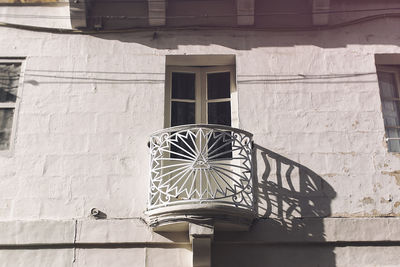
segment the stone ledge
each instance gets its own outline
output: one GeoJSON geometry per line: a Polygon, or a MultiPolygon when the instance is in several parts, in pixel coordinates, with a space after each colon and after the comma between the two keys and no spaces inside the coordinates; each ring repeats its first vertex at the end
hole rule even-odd
{"type": "Polygon", "coordinates": [[[51,243],[56,244],[73,243],[75,234],[75,220],[38,220],[36,221],[0,221],[0,245],[15,245],[38,244],[44,244],[51,243]]]}
{"type": "Polygon", "coordinates": [[[174,233],[172,237],[167,234],[160,234],[153,232],[151,228],[146,223],[140,219],[122,219],[118,220],[86,220],[78,221],[77,226],[77,234],[76,243],[113,243],[124,242],[147,243],[168,243],[177,242],[188,243],[189,239],[187,233],[174,233]]]}
{"type": "MultiPolygon", "coordinates": [[[[138,243],[143,244],[167,245],[172,244],[189,244],[189,237],[187,232],[156,233],[140,219],[136,219],[78,220],[48,220],[26,221],[0,221],[0,246],[11,246],[60,244],[64,245],[85,244],[138,243]]],[[[400,242],[400,218],[308,218],[291,220],[291,229],[276,220],[270,219],[258,220],[248,232],[228,232],[216,231],[214,242],[240,243],[289,243],[304,242],[308,243],[319,242],[400,242]]]]}
{"type": "Polygon", "coordinates": [[[156,244],[181,243],[185,244],[189,242],[189,238],[187,233],[178,233],[170,234],[166,233],[160,234],[153,232],[140,218],[135,219],[121,219],[93,220],[89,219],[83,220],[47,220],[25,221],[0,221],[0,246],[31,245],[62,244],[62,245],[85,244],[131,243],[152,243],[156,244]]]}
{"type": "Polygon", "coordinates": [[[262,219],[257,221],[249,232],[227,233],[221,232],[215,234],[215,240],[221,242],[230,242],[234,243],[238,242],[271,243],[290,243],[301,242],[305,243],[320,242],[386,242],[384,241],[396,242],[400,242],[400,218],[386,218],[313,218],[295,219],[291,220],[289,224],[284,225],[281,221],[270,219],[262,219]]]}

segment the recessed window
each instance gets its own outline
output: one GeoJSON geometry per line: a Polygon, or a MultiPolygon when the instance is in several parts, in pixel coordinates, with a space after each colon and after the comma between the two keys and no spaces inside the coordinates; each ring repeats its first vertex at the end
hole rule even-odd
{"type": "Polygon", "coordinates": [[[384,121],[386,136],[387,144],[389,152],[400,152],[400,84],[399,80],[400,72],[400,67],[390,66],[377,66],[377,71],[380,91],[380,95],[382,106],[382,110],[384,121]]]}
{"type": "Polygon", "coordinates": [[[234,83],[234,68],[231,66],[205,67],[195,67],[167,66],[167,73],[166,96],[166,127],[190,124],[215,124],[228,126],[232,126],[232,94],[235,90],[234,83]]]}
{"type": "MultiPolygon", "coordinates": [[[[237,102],[235,82],[235,69],[234,65],[223,65],[222,63],[235,61],[233,56],[171,56],[166,60],[180,65],[166,65],[165,124],[166,127],[171,127],[190,124],[211,124],[238,127],[237,122],[237,102]],[[213,65],[213,62],[218,64],[213,65]]],[[[225,140],[221,140],[219,132],[215,132],[215,136],[210,138],[208,145],[209,149],[218,145],[218,159],[232,157],[231,144],[224,144],[225,140]]],[[[170,156],[173,158],[185,157],[185,151],[193,151],[193,142],[183,139],[171,144],[171,150],[176,153],[170,156]]],[[[196,142],[204,142],[201,140],[196,140],[196,142]]]]}
{"type": "Polygon", "coordinates": [[[11,146],[11,143],[13,134],[14,117],[16,113],[17,104],[18,100],[18,91],[20,83],[21,62],[17,62],[5,60],[0,60],[0,151],[9,150],[11,146]]]}

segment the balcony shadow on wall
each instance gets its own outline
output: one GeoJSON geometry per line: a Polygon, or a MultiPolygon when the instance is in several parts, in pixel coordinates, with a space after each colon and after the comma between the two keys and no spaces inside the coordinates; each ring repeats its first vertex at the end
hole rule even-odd
{"type": "Polygon", "coordinates": [[[331,214],[330,204],[336,193],[332,187],[320,176],[305,166],[256,144],[254,154],[256,179],[259,183],[256,187],[258,211],[258,218],[249,232],[234,233],[230,232],[220,232],[216,234],[213,250],[214,260],[214,266],[241,266],[264,267],[268,266],[279,267],[315,267],[319,266],[330,267],[336,267],[334,247],[325,242],[323,218],[331,214]]]}

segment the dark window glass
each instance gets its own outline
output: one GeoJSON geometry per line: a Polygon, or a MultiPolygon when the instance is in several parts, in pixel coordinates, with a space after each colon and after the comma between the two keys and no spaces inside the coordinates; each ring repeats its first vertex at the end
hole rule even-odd
{"type": "Polygon", "coordinates": [[[195,74],[193,73],[181,73],[173,72],[172,75],[172,98],[175,99],[187,99],[194,100],[195,98],[195,74]]]}
{"type": "Polygon", "coordinates": [[[171,142],[171,151],[172,151],[176,153],[171,153],[171,157],[173,158],[182,159],[193,159],[193,151],[195,151],[195,145],[190,137],[186,137],[182,136],[178,138],[177,139],[177,140],[171,142]]]}
{"type": "Polygon", "coordinates": [[[386,137],[389,138],[388,143],[388,148],[389,152],[400,152],[400,129],[397,127],[400,127],[400,101],[398,100],[399,96],[399,89],[396,80],[395,74],[390,72],[386,72],[380,71],[378,74],[379,85],[380,89],[380,93],[382,104],[382,112],[383,114],[386,133],[386,137]]]}
{"type": "Polygon", "coordinates": [[[5,109],[0,109],[0,150],[5,150],[9,148],[10,142],[10,138],[12,127],[12,123],[14,111],[14,109],[10,108],[3,108],[5,109]]]}
{"type": "Polygon", "coordinates": [[[208,141],[208,156],[212,159],[227,159],[232,158],[232,141],[231,134],[233,133],[226,131],[223,132],[217,132],[214,134],[216,135],[211,137],[208,141]]]}
{"type": "Polygon", "coordinates": [[[390,129],[390,128],[386,130],[387,136],[389,138],[395,138],[397,139],[389,139],[388,142],[388,146],[389,152],[400,152],[400,141],[398,138],[400,138],[400,129],[390,129]]]}
{"type": "Polygon", "coordinates": [[[380,89],[381,97],[383,99],[393,98],[397,98],[399,97],[398,92],[396,85],[396,81],[395,76],[393,73],[385,72],[378,72],[378,76],[380,89]]]}
{"type": "MultiPolygon", "coordinates": [[[[230,136],[230,132],[218,132],[215,137],[210,138],[208,145],[209,148],[211,148],[209,152],[211,157],[213,157],[216,159],[221,159],[232,158],[232,145],[230,136]],[[224,138],[218,138],[222,136],[224,138]]],[[[211,124],[215,124],[231,126],[231,113],[230,102],[217,102],[215,103],[208,103],[208,122],[211,124]]]]}
{"type": "MultiPolygon", "coordinates": [[[[195,124],[195,103],[191,103],[183,102],[172,101],[171,120],[171,126],[177,126],[187,124],[195,124]]],[[[171,157],[174,158],[185,159],[189,159],[186,157],[190,157],[190,147],[194,150],[194,145],[192,140],[190,138],[186,138],[182,137],[171,143],[171,150],[176,153],[171,153],[171,157]]]]}
{"type": "Polygon", "coordinates": [[[1,63],[0,66],[0,102],[16,102],[17,93],[19,78],[20,68],[20,64],[12,63],[1,63]]]}
{"type": "Polygon", "coordinates": [[[195,122],[195,103],[180,102],[176,101],[172,101],[171,114],[171,126],[175,126],[189,124],[194,124],[195,122]]]}
{"type": "Polygon", "coordinates": [[[226,98],[230,98],[230,72],[225,72],[221,73],[215,73],[207,74],[207,89],[208,99],[210,100],[215,99],[226,98]]]}
{"type": "Polygon", "coordinates": [[[208,103],[208,123],[211,124],[217,124],[222,125],[231,126],[231,109],[230,102],[217,102],[215,103],[208,103]]]}

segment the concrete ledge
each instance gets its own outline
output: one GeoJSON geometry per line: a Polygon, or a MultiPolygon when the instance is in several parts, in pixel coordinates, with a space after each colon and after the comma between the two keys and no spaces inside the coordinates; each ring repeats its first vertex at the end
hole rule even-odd
{"type": "Polygon", "coordinates": [[[329,218],[324,220],[325,238],[326,241],[400,241],[400,218],[368,218],[364,219],[360,218],[354,219],[348,219],[344,218],[340,219],[329,218]]]}
{"type": "Polygon", "coordinates": [[[272,243],[319,242],[383,242],[387,241],[394,242],[400,242],[400,218],[305,218],[303,219],[295,219],[285,223],[281,221],[270,219],[266,219],[258,220],[249,232],[227,233],[222,232],[216,233],[215,238],[216,242],[244,243],[248,242],[253,243],[272,243]]]}
{"type": "Polygon", "coordinates": [[[0,221],[0,245],[16,245],[39,244],[49,244],[47,243],[58,244],[73,243],[75,234],[75,221],[73,220],[58,221],[44,220],[40,220],[36,221],[0,221]]]}
{"type": "Polygon", "coordinates": [[[77,226],[77,232],[76,243],[121,243],[125,242],[146,243],[170,243],[175,242],[184,243],[188,243],[189,239],[187,233],[174,233],[174,237],[170,237],[167,234],[163,235],[153,232],[151,228],[143,221],[139,219],[125,219],[121,220],[86,220],[78,221],[77,226]]]}
{"type": "Polygon", "coordinates": [[[126,243],[171,244],[189,244],[189,238],[187,233],[161,234],[156,233],[140,219],[123,219],[95,220],[88,219],[84,220],[48,220],[26,221],[0,221],[0,246],[31,245],[44,245],[48,244],[61,245],[97,244],[126,243]]]}
{"type": "MultiPolygon", "coordinates": [[[[189,237],[187,232],[166,232],[156,233],[139,218],[133,219],[120,219],[92,220],[88,219],[74,220],[3,221],[0,222],[0,246],[48,245],[55,244],[69,246],[89,244],[93,245],[118,244],[140,244],[144,246],[160,245],[164,246],[182,244],[189,244],[189,237]]],[[[361,242],[400,242],[400,218],[308,218],[292,220],[290,225],[271,219],[263,219],[256,222],[249,232],[231,232],[215,231],[214,242],[235,243],[294,243],[298,242],[307,243],[340,242],[356,243],[361,242]]]]}

